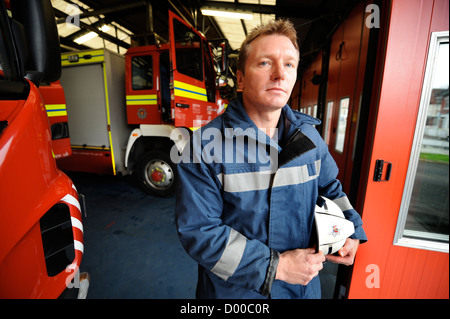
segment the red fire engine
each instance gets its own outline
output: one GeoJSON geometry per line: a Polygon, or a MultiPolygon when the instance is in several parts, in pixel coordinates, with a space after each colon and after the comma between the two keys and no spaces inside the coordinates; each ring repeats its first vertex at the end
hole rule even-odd
{"type": "Polygon", "coordinates": [[[72,150],[72,156],[58,160],[59,167],[68,170],[112,174],[124,174],[134,172],[143,188],[150,193],[162,196],[172,193],[176,179],[176,167],[170,157],[170,152],[174,144],[180,152],[184,146],[190,131],[194,130],[204,125],[223,112],[228,102],[225,91],[231,87],[226,84],[227,57],[226,47],[223,43],[214,48],[203,35],[173,13],[169,11],[169,42],[130,48],[124,57],[106,50],[97,50],[66,53],[62,54],[62,64],[63,68],[61,82],[67,101],[67,109],[72,150]],[[219,79],[226,82],[219,86],[219,79]]]}
{"type": "MultiPolygon", "coordinates": [[[[0,3],[0,204],[0,298],[50,298],[71,296],[86,297],[88,280],[79,280],[79,268],[83,253],[83,239],[82,212],[83,202],[71,180],[57,168],[54,154],[48,117],[41,94],[37,86],[40,81],[57,81],[61,72],[59,61],[60,57],[58,37],[53,9],[49,0],[13,0],[0,3]]],[[[89,278],[83,274],[80,279],[89,278]]]]}

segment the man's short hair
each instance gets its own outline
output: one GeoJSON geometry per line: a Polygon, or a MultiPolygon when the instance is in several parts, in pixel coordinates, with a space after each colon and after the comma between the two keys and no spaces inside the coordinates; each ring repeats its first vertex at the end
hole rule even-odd
{"type": "Polygon", "coordinates": [[[260,36],[264,35],[268,35],[277,34],[283,35],[289,38],[296,49],[299,53],[299,49],[297,37],[297,33],[293,24],[289,20],[281,19],[271,20],[264,24],[258,26],[251,31],[243,42],[240,48],[238,60],[237,69],[244,73],[245,64],[248,54],[249,47],[250,43],[260,36]]]}

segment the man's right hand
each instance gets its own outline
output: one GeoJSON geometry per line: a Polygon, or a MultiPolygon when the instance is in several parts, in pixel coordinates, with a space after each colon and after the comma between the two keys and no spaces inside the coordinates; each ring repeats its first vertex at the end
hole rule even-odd
{"type": "Polygon", "coordinates": [[[323,267],[323,263],[326,259],[322,252],[315,253],[315,249],[311,248],[305,249],[297,249],[284,252],[280,254],[276,275],[275,279],[281,280],[291,284],[297,284],[306,285],[316,276],[323,267]]]}

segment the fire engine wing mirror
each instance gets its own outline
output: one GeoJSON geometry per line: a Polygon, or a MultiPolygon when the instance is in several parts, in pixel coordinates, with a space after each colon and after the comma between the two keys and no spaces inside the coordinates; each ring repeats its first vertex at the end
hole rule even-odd
{"type": "Polygon", "coordinates": [[[222,59],[221,63],[222,65],[222,69],[226,76],[228,75],[228,67],[229,67],[228,63],[229,47],[228,40],[225,41],[222,48],[222,54],[221,59],[222,59]]]}
{"type": "Polygon", "coordinates": [[[61,75],[61,65],[60,46],[57,27],[56,26],[54,11],[52,6],[50,0],[11,0],[11,8],[13,19],[22,24],[26,35],[27,35],[25,40],[28,53],[20,56],[27,61],[22,61],[25,69],[26,77],[36,83],[43,81],[53,82],[58,80],[61,75]]]}
{"type": "Polygon", "coordinates": [[[212,43],[213,47],[215,47],[215,51],[216,53],[214,61],[215,62],[219,77],[220,76],[227,76],[228,70],[228,61],[229,45],[227,40],[226,39],[224,40],[220,39],[221,43],[215,46],[215,45],[216,44],[212,43]]]}

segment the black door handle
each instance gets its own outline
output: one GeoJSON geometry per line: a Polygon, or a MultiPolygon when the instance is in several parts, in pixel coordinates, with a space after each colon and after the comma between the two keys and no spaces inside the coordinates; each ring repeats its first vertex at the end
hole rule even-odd
{"type": "Polygon", "coordinates": [[[376,160],[374,175],[373,180],[377,182],[386,182],[390,180],[391,173],[392,169],[392,164],[393,163],[382,160],[378,159],[379,160],[376,160]],[[383,178],[383,174],[384,168],[386,165],[386,171],[384,175],[384,180],[383,178]]]}

